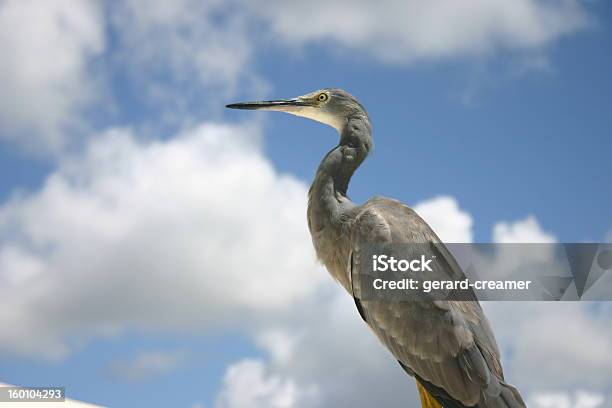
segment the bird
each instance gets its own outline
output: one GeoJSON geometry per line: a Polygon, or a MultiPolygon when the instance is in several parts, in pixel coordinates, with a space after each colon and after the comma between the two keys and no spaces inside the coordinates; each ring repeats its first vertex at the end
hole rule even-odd
{"type": "Polygon", "coordinates": [[[362,204],[353,203],[346,193],[352,176],[373,149],[372,127],[368,113],[362,104],[348,92],[337,88],[325,88],[293,98],[228,104],[227,108],[253,110],[279,111],[310,119],[333,127],[339,133],[339,143],[323,157],[308,193],[307,222],[317,257],[331,275],[353,298],[358,313],[378,339],[391,353],[405,372],[415,378],[422,408],[519,408],[527,406],[516,388],[505,381],[500,359],[500,353],[492,329],[476,297],[472,296],[465,300],[439,299],[403,300],[393,302],[363,297],[355,282],[367,267],[360,257],[373,244],[385,246],[396,259],[406,259],[409,244],[421,245],[428,257],[436,260],[436,267],[441,277],[448,279],[458,279],[465,276],[452,254],[428,224],[412,209],[398,200],[377,196],[362,204]]]}

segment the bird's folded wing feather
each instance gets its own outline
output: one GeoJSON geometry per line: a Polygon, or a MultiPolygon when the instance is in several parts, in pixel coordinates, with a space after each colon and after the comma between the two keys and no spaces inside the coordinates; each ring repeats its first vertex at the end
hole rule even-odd
{"type": "MultiPolygon", "coordinates": [[[[380,340],[408,372],[431,384],[447,397],[468,406],[479,402],[483,396],[499,394],[503,377],[497,345],[485,316],[477,301],[462,301],[435,300],[425,301],[401,301],[363,300],[355,293],[356,301],[364,319],[380,340]]],[[[355,220],[352,237],[352,260],[348,270],[354,286],[358,288],[359,271],[366,266],[359,263],[359,251],[363,250],[365,245],[378,244],[389,244],[388,251],[398,259],[411,259],[417,254],[406,253],[414,250],[414,246],[397,244],[419,243],[418,250],[427,252],[426,256],[435,260],[433,279],[460,280],[465,277],[453,257],[431,229],[414,211],[397,201],[378,197],[364,204],[355,220]]]]}

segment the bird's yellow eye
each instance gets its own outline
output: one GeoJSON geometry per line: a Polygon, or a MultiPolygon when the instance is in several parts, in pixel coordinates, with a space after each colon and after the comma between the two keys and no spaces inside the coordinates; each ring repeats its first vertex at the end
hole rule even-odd
{"type": "Polygon", "coordinates": [[[328,95],[326,93],[322,93],[317,96],[317,100],[320,102],[324,102],[328,100],[328,95]]]}

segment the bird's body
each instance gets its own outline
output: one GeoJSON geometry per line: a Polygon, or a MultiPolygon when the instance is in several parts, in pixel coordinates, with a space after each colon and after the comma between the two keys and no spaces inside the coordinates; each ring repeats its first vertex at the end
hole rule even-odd
{"type": "Polygon", "coordinates": [[[340,143],[326,155],[319,166],[308,196],[308,224],[317,256],[331,274],[354,299],[360,315],[382,343],[394,356],[406,372],[417,379],[423,407],[461,408],[466,407],[491,408],[520,408],[526,406],[517,390],[504,382],[498,348],[488,322],[477,300],[465,301],[436,300],[424,301],[392,301],[363,299],[360,294],[358,280],[367,266],[359,262],[359,254],[369,245],[386,245],[398,259],[407,258],[408,244],[418,244],[434,258],[442,278],[457,280],[463,278],[463,273],[453,257],[429,226],[412,210],[397,200],[380,197],[373,198],[362,205],[355,204],[347,196],[348,185],[351,177],[372,148],[371,129],[369,118],[365,110],[350,94],[338,89],[325,89],[296,99],[231,105],[236,108],[281,110],[320,121],[336,128],[340,134],[340,143]]]}

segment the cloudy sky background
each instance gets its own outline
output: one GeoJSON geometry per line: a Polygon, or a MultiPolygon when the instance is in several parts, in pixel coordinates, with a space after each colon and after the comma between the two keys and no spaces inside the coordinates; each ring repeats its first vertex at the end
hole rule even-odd
{"type": "MultiPolygon", "coordinates": [[[[612,241],[611,191],[612,65],[612,8],[604,1],[553,0],[385,1],[191,1],[127,1],[121,2],[0,0],[0,339],[0,381],[25,385],[64,385],[70,397],[112,406],[173,406],[219,408],[296,408],[353,406],[414,407],[417,389],[363,325],[352,302],[315,262],[305,221],[306,189],[320,159],[337,141],[333,129],[289,116],[224,111],[223,104],[240,100],[293,96],[326,86],[343,87],[359,97],[372,116],[376,148],[354,179],[349,193],[357,202],[379,193],[410,203],[448,242],[558,242],[612,241]]],[[[605,303],[492,303],[485,305],[500,342],[507,378],[521,389],[534,408],[612,408],[612,305],[605,303]]]]}

